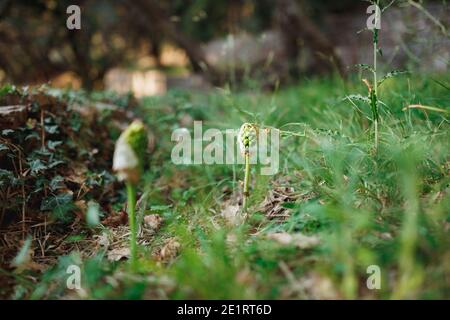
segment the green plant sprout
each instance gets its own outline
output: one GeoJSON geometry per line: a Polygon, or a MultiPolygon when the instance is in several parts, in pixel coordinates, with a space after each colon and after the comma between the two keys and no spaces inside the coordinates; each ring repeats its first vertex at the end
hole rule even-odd
{"type": "Polygon", "coordinates": [[[250,149],[256,145],[257,137],[257,129],[256,125],[249,123],[244,123],[240,128],[238,135],[238,140],[240,147],[240,149],[244,156],[245,164],[245,172],[243,190],[243,202],[242,204],[243,212],[247,211],[249,191],[250,171],[250,149]]]}
{"type": "Polygon", "coordinates": [[[120,181],[125,181],[127,190],[128,211],[130,230],[130,248],[131,264],[132,268],[136,268],[137,264],[137,234],[135,208],[136,202],[136,188],[142,174],[145,152],[148,143],[146,130],[144,125],[140,120],[135,120],[130,125],[120,136],[116,143],[113,160],[113,169],[117,174],[120,181]]]}

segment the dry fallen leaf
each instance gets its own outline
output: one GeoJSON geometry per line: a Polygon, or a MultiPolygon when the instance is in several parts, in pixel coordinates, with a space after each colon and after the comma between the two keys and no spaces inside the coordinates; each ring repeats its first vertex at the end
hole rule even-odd
{"type": "Polygon", "coordinates": [[[175,258],[178,253],[179,249],[181,245],[179,243],[176,239],[177,238],[169,238],[165,243],[160,252],[160,258],[163,260],[169,260],[175,258]]]}
{"type": "Polygon", "coordinates": [[[147,228],[152,230],[153,231],[157,231],[161,227],[163,220],[163,218],[158,214],[152,214],[144,216],[144,224],[147,228]]]}
{"type": "Polygon", "coordinates": [[[110,241],[107,233],[105,232],[104,232],[100,235],[95,235],[94,237],[97,241],[98,244],[103,247],[107,247],[106,248],[110,246],[110,241]]]}
{"type": "Polygon", "coordinates": [[[124,259],[128,259],[130,256],[130,249],[125,247],[123,248],[117,248],[112,250],[107,253],[107,256],[108,260],[113,261],[118,261],[124,259]]]}
{"type": "Polygon", "coordinates": [[[228,224],[232,225],[236,225],[240,223],[242,221],[240,213],[240,209],[239,205],[226,205],[221,212],[222,217],[225,219],[228,224]]]}
{"type": "Polygon", "coordinates": [[[293,245],[301,249],[308,249],[314,247],[320,243],[320,239],[316,236],[307,236],[300,233],[290,234],[286,232],[280,232],[278,233],[272,233],[267,235],[268,239],[274,240],[283,245],[293,245]]]}
{"type": "Polygon", "coordinates": [[[304,287],[308,294],[312,299],[329,300],[340,299],[339,295],[331,280],[327,277],[318,273],[312,272],[298,282],[304,287]]]}
{"type": "Polygon", "coordinates": [[[123,210],[122,210],[118,212],[113,212],[104,219],[102,220],[102,224],[109,227],[114,228],[116,228],[120,226],[125,225],[128,223],[128,214],[123,210]]]}

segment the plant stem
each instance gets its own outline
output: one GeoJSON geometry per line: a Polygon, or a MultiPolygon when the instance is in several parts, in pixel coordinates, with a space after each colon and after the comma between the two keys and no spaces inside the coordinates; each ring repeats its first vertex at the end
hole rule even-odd
{"type": "Polygon", "coordinates": [[[134,184],[127,182],[126,184],[127,188],[128,208],[128,213],[130,230],[131,234],[130,239],[130,247],[131,263],[132,269],[135,269],[137,265],[137,240],[136,219],[135,215],[136,193],[136,188],[134,184]]]}
{"type": "Polygon", "coordinates": [[[378,120],[379,119],[375,118],[374,123],[374,138],[375,152],[377,151],[378,147],[378,139],[379,141],[378,132],[378,120]]]}
{"type": "MultiPolygon", "coordinates": [[[[374,131],[374,138],[375,152],[378,148],[378,92],[377,69],[377,62],[378,40],[378,29],[374,27],[373,31],[373,88],[374,92],[373,93],[372,106],[373,119],[374,131]]],[[[376,19],[382,18],[378,16],[378,12],[376,12],[376,19]]],[[[378,9],[379,2],[377,0],[376,4],[378,9]]]]}
{"type": "Polygon", "coordinates": [[[244,181],[243,200],[243,211],[246,212],[247,210],[248,199],[249,191],[249,185],[250,171],[250,167],[249,154],[248,150],[246,150],[245,155],[245,174],[244,181]]]}

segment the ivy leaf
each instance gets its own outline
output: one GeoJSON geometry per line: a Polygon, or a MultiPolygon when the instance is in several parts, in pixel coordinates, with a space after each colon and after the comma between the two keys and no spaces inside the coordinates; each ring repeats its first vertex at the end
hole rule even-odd
{"type": "Polygon", "coordinates": [[[0,151],[6,150],[10,150],[9,149],[5,144],[0,144],[0,151]]]}
{"type": "Polygon", "coordinates": [[[8,185],[12,184],[12,183],[15,179],[13,172],[8,170],[2,169],[0,169],[0,186],[8,185]]]}
{"type": "Polygon", "coordinates": [[[48,165],[48,169],[49,167],[50,169],[55,167],[59,165],[64,163],[65,162],[61,160],[57,160],[52,162],[48,165]]]}
{"type": "Polygon", "coordinates": [[[58,189],[62,188],[62,184],[64,180],[64,178],[62,176],[58,175],[54,177],[53,178],[50,182],[49,186],[52,191],[54,191],[58,189]]]}
{"type": "Polygon", "coordinates": [[[63,221],[61,222],[66,222],[70,221],[71,217],[66,214],[77,207],[73,204],[73,194],[68,192],[65,193],[61,193],[56,195],[52,195],[48,197],[43,199],[41,203],[40,210],[45,211],[51,211],[53,216],[58,220],[63,221]]]}
{"type": "Polygon", "coordinates": [[[32,173],[37,173],[46,169],[47,169],[47,167],[41,160],[37,159],[36,160],[32,160],[29,164],[30,168],[32,173]]]}
{"type": "Polygon", "coordinates": [[[11,129],[5,129],[3,130],[2,131],[2,135],[7,136],[15,131],[11,129]]]}
{"type": "Polygon", "coordinates": [[[45,131],[50,134],[54,134],[58,132],[58,125],[45,125],[44,128],[45,126],[45,131]]]}
{"type": "Polygon", "coordinates": [[[56,147],[62,144],[64,142],[60,141],[53,141],[49,140],[47,143],[49,149],[56,150],[56,147]]]}
{"type": "Polygon", "coordinates": [[[82,123],[81,118],[78,113],[73,113],[70,119],[70,125],[73,130],[78,132],[80,130],[81,126],[82,123]]]}
{"type": "Polygon", "coordinates": [[[35,139],[40,140],[41,138],[39,134],[37,132],[33,131],[32,133],[28,134],[25,138],[25,140],[35,139]]]}

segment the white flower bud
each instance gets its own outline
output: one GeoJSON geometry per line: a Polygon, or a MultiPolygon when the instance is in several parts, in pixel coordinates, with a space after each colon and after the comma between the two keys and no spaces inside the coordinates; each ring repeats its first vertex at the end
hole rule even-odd
{"type": "Polygon", "coordinates": [[[139,162],[137,156],[128,142],[125,136],[121,136],[117,141],[116,144],[113,159],[113,169],[117,174],[119,181],[135,181],[138,174],[139,168],[139,162]]]}

